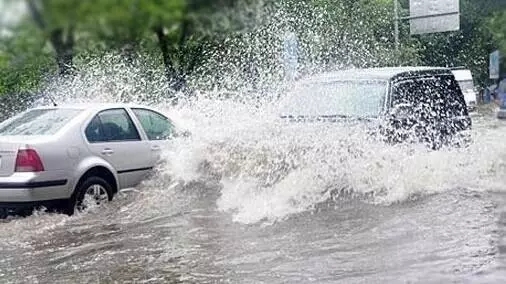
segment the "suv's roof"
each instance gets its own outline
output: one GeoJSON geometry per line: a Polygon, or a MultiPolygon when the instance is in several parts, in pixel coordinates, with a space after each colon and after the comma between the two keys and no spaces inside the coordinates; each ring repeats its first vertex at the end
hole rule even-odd
{"type": "Polygon", "coordinates": [[[381,68],[351,69],[327,72],[307,77],[301,80],[307,82],[323,82],[337,80],[363,80],[367,79],[374,80],[388,80],[399,75],[422,74],[432,73],[441,74],[451,74],[451,70],[447,68],[437,67],[383,67],[381,68]]]}

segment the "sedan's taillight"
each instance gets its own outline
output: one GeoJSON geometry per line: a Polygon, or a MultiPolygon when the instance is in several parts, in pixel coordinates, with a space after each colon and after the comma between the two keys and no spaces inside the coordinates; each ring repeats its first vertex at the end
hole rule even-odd
{"type": "Polygon", "coordinates": [[[36,151],[33,149],[19,149],[16,160],[15,169],[16,172],[39,172],[44,171],[44,167],[40,158],[36,151]]]}

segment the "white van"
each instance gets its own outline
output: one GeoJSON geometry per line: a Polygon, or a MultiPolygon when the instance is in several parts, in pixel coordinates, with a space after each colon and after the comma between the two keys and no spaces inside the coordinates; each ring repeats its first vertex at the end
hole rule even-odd
{"type": "Polygon", "coordinates": [[[469,110],[474,110],[477,105],[477,96],[475,87],[473,81],[472,72],[468,69],[453,69],[452,71],[463,93],[467,106],[469,110]]]}

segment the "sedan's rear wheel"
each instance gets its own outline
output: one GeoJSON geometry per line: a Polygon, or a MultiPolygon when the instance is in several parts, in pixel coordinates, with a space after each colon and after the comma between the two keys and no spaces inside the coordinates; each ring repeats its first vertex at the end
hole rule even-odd
{"type": "Polygon", "coordinates": [[[75,211],[83,211],[92,207],[98,206],[102,204],[106,203],[112,200],[113,196],[113,192],[112,187],[107,181],[99,177],[89,177],[83,182],[78,184],[72,196],[69,200],[66,206],[65,210],[68,215],[72,215],[75,211]]]}

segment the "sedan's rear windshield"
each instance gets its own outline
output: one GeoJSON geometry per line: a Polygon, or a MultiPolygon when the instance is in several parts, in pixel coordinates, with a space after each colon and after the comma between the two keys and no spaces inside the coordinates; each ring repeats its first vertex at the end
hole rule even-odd
{"type": "Polygon", "coordinates": [[[78,109],[72,109],[59,108],[55,109],[36,109],[28,111],[9,121],[6,121],[0,124],[0,136],[20,136],[43,135],[50,135],[54,134],[59,130],[73,118],[84,110],[78,109]]]}
{"type": "Polygon", "coordinates": [[[387,90],[387,81],[352,80],[346,81],[339,81],[320,83],[301,84],[292,90],[281,104],[281,115],[294,116],[335,116],[358,117],[371,117],[378,116],[384,107],[387,90]]]}

